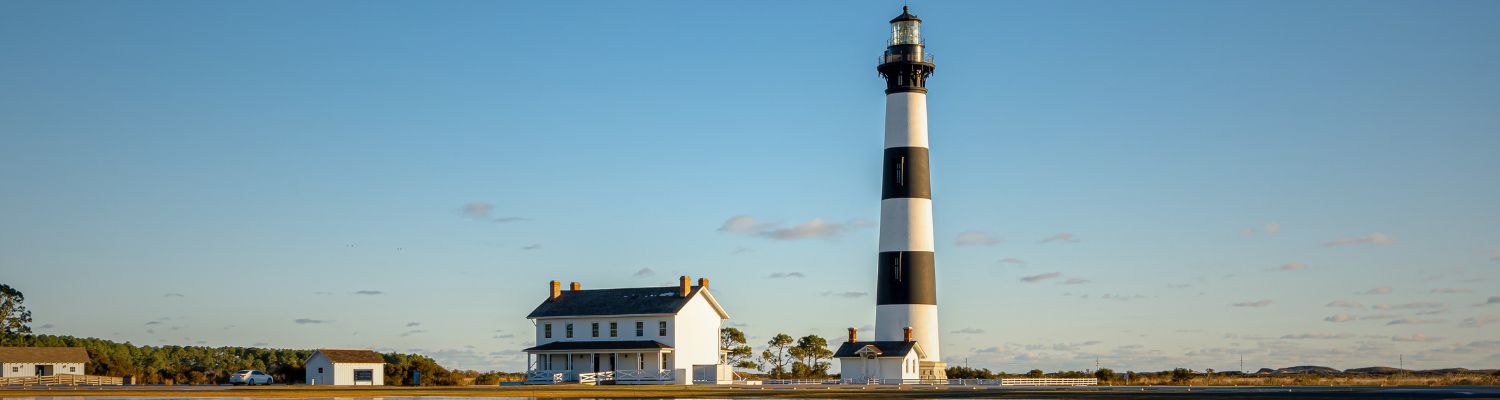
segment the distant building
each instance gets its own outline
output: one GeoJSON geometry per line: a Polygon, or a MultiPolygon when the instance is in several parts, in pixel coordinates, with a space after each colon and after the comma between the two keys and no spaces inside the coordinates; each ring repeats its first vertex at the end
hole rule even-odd
{"type": "Polygon", "coordinates": [[[732,371],[719,344],[720,330],[728,315],[709,291],[708,279],[700,279],[697,286],[692,286],[689,277],[681,276],[679,286],[582,290],[579,282],[573,282],[568,291],[563,292],[558,281],[551,281],[547,298],[527,316],[535,325],[535,346],[524,350],[528,355],[528,383],[539,384],[572,382],[585,383],[612,382],[622,384],[660,384],[727,383],[732,381],[732,371]]]}
{"type": "Polygon", "coordinates": [[[850,383],[877,383],[900,384],[910,381],[944,379],[929,373],[924,376],[921,361],[926,354],[918,342],[912,339],[912,328],[905,328],[905,341],[858,341],[856,328],[849,328],[849,339],[835,351],[834,357],[840,361],[842,381],[850,383]]]}
{"type": "Polygon", "coordinates": [[[89,357],[85,349],[78,347],[0,347],[0,377],[34,377],[60,375],[85,375],[85,364],[89,361],[89,357]]]}
{"type": "Polygon", "coordinates": [[[384,384],[384,368],[385,362],[383,356],[373,351],[361,350],[318,349],[306,361],[306,382],[311,385],[367,385],[380,386],[384,384]]]}

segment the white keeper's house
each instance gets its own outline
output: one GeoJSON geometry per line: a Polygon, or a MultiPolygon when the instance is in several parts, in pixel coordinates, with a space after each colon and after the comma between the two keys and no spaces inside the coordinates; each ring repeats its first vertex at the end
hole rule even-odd
{"type": "Polygon", "coordinates": [[[835,351],[834,357],[840,361],[841,371],[841,380],[846,383],[873,384],[898,384],[945,380],[937,376],[923,376],[923,369],[920,361],[926,354],[917,341],[913,340],[913,328],[907,327],[904,331],[904,341],[858,341],[857,329],[850,327],[848,340],[835,351]]]}
{"type": "Polygon", "coordinates": [[[548,297],[527,316],[535,325],[536,346],[524,350],[528,355],[528,384],[571,383],[663,384],[732,383],[732,371],[719,344],[720,330],[728,315],[710,292],[707,279],[700,279],[697,286],[692,286],[689,276],[681,276],[679,286],[583,290],[578,282],[573,282],[568,291],[562,291],[558,281],[550,281],[548,297]]]}
{"type": "Polygon", "coordinates": [[[0,347],[0,377],[41,377],[59,375],[85,375],[85,364],[89,361],[89,357],[85,349],[80,347],[0,347]]]}
{"type": "Polygon", "coordinates": [[[305,374],[306,382],[311,385],[364,385],[383,386],[385,361],[383,356],[371,350],[319,349],[313,352],[305,362],[305,374]]]}

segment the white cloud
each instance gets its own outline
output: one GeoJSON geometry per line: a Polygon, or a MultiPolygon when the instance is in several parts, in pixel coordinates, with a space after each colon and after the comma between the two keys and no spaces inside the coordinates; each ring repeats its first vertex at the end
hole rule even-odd
{"type": "Polygon", "coordinates": [[[1308,266],[1306,264],[1298,262],[1294,262],[1290,263],[1284,264],[1279,267],[1278,270],[1283,271],[1299,271],[1308,269],[1308,266]]]}
{"type": "Polygon", "coordinates": [[[1473,328],[1481,327],[1488,324],[1500,322],[1500,315],[1490,315],[1486,316],[1483,316],[1467,318],[1458,324],[1460,327],[1473,328]]]}
{"type": "Polygon", "coordinates": [[[1324,321],[1333,322],[1345,322],[1354,320],[1356,319],[1348,314],[1341,313],[1335,315],[1324,318],[1324,321]]]}
{"type": "Polygon", "coordinates": [[[1410,318],[1411,317],[1406,317],[1389,321],[1386,325],[1411,325],[1432,324],[1444,322],[1442,319],[1426,320],[1410,318]]]}
{"type": "Polygon", "coordinates": [[[1405,310],[1409,309],[1413,310],[1436,309],[1446,308],[1445,303],[1419,302],[1413,302],[1415,303],[1393,304],[1379,304],[1372,306],[1373,309],[1385,311],[1394,310],[1405,310]]]}
{"type": "Polygon", "coordinates": [[[1237,307],[1264,307],[1268,306],[1272,304],[1272,300],[1266,299],[1261,300],[1253,301],[1245,301],[1232,304],[1232,306],[1237,307]]]}
{"type": "Polygon", "coordinates": [[[1083,284],[1091,282],[1090,280],[1081,278],[1070,278],[1060,284],[1068,285],[1083,284]]]}
{"type": "Polygon", "coordinates": [[[493,204],[482,202],[472,202],[464,205],[460,209],[460,213],[467,217],[479,220],[486,220],[499,223],[523,221],[528,219],[519,217],[502,217],[492,218],[491,214],[495,208],[493,204]]]}
{"type": "Polygon", "coordinates": [[[419,326],[422,324],[419,322],[410,322],[405,325],[407,327],[414,327],[419,326]]]}
{"type": "Polygon", "coordinates": [[[1270,222],[1263,225],[1264,231],[1268,233],[1273,235],[1278,233],[1281,227],[1280,223],[1274,222],[1270,222]]]}
{"type": "Polygon", "coordinates": [[[992,246],[1001,242],[985,232],[974,230],[962,232],[956,237],[955,246],[992,246]]]}
{"type": "Polygon", "coordinates": [[[826,297],[829,296],[839,297],[852,299],[855,298],[860,298],[869,294],[866,292],[852,291],[838,292],[826,291],[821,293],[821,295],[826,297]]]}
{"type": "Polygon", "coordinates": [[[1066,232],[1060,232],[1049,237],[1042,239],[1039,243],[1043,244],[1053,242],[1062,242],[1075,243],[1080,242],[1080,239],[1077,239],[1074,234],[1066,232]]]}
{"type": "Polygon", "coordinates": [[[977,328],[964,328],[962,329],[956,330],[949,332],[952,334],[984,334],[985,330],[977,328]]]}
{"type": "Polygon", "coordinates": [[[1346,339],[1353,338],[1357,335],[1350,333],[1341,333],[1337,334],[1323,333],[1302,333],[1300,334],[1289,334],[1279,337],[1283,339],[1301,340],[1306,339],[1346,339]]]}
{"type": "Polygon", "coordinates": [[[793,278],[803,278],[806,276],[800,272],[777,272],[769,275],[768,278],[774,279],[793,278]]]}
{"type": "Polygon", "coordinates": [[[655,271],[648,267],[640,269],[631,275],[635,278],[641,278],[654,276],[656,274],[655,271]]]}
{"type": "Polygon", "coordinates": [[[371,296],[384,294],[384,291],[374,290],[361,290],[353,292],[353,294],[360,295],[366,295],[371,296]]]}
{"type": "Polygon", "coordinates": [[[1494,248],[1492,249],[1491,250],[1491,261],[1500,261],[1500,248],[1494,248]]]}
{"type": "Polygon", "coordinates": [[[1388,287],[1376,287],[1378,288],[1373,288],[1361,293],[1356,294],[1375,295],[1383,295],[1392,293],[1392,288],[1388,287]]]}
{"type": "Polygon", "coordinates": [[[1465,288],[1435,288],[1431,290],[1431,293],[1449,294],[1453,294],[1470,293],[1472,290],[1465,288]]]}
{"type": "Polygon", "coordinates": [[[730,218],[717,230],[721,232],[758,236],[778,240],[796,240],[810,238],[830,238],[855,229],[869,228],[875,226],[873,222],[861,219],[857,219],[844,223],[826,222],[819,218],[789,227],[783,227],[777,224],[760,222],[747,215],[738,215],[730,218]]]}
{"type": "Polygon", "coordinates": [[[1409,336],[1399,336],[1401,335],[1392,336],[1391,340],[1398,342],[1434,342],[1443,340],[1443,338],[1437,337],[1430,337],[1421,333],[1417,333],[1409,336]]]}
{"type": "Polygon", "coordinates": [[[1374,233],[1367,235],[1358,237],[1332,240],[1324,243],[1325,246],[1338,246],[1362,244],[1388,245],[1394,243],[1394,238],[1388,235],[1381,233],[1374,233]]]}
{"type": "Polygon", "coordinates": [[[998,264],[1007,265],[1024,265],[1025,263],[1024,261],[1016,258],[1005,258],[997,261],[998,264]]]}
{"type": "Polygon", "coordinates": [[[539,244],[534,244],[523,246],[522,245],[521,250],[528,250],[526,251],[534,250],[538,250],[542,248],[542,245],[538,243],[539,244]]]}
{"type": "Polygon", "coordinates": [[[1050,272],[1037,275],[1030,276],[1024,277],[1019,280],[1029,283],[1033,283],[1055,278],[1056,278],[1062,275],[1058,272],[1050,272]]]}
{"type": "Polygon", "coordinates": [[[1359,309],[1364,307],[1361,303],[1344,300],[1340,300],[1336,300],[1325,305],[1325,307],[1350,308],[1354,308],[1359,309]]]}
{"type": "Polygon", "coordinates": [[[304,318],[294,319],[294,323],[303,325],[310,324],[324,324],[334,322],[329,320],[324,320],[304,318]]]}

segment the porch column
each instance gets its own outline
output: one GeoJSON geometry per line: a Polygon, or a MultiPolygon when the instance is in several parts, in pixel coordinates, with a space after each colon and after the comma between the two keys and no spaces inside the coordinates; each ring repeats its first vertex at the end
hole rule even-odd
{"type": "Polygon", "coordinates": [[[533,365],[533,360],[532,353],[527,352],[527,364],[529,369],[532,370],[536,370],[535,365],[533,365]]]}

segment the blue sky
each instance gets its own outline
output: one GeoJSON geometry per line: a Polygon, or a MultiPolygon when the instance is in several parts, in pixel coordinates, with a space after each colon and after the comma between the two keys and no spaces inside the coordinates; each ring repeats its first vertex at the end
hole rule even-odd
{"type": "MultiPolygon", "coordinates": [[[[707,276],[738,326],[758,344],[777,332],[841,338],[845,327],[872,325],[884,87],[873,68],[900,2],[729,3],[725,2],[5,2],[0,13],[0,281],[25,291],[38,331],[155,344],[361,347],[426,353],[453,367],[520,370],[531,327],[523,317],[544,295],[547,280],[580,281],[588,288],[668,284],[678,275],[707,276]],[[770,225],[780,235],[720,229],[737,215],[770,225]]],[[[1500,4],[1485,1],[1155,2],[920,2],[912,3],[938,64],[929,99],[943,353],[949,362],[1009,371],[1092,368],[1095,358],[1115,370],[1236,369],[1314,364],[1345,368],[1394,364],[1399,355],[1415,368],[1500,366],[1500,210],[1500,46],[1500,4]]]]}

